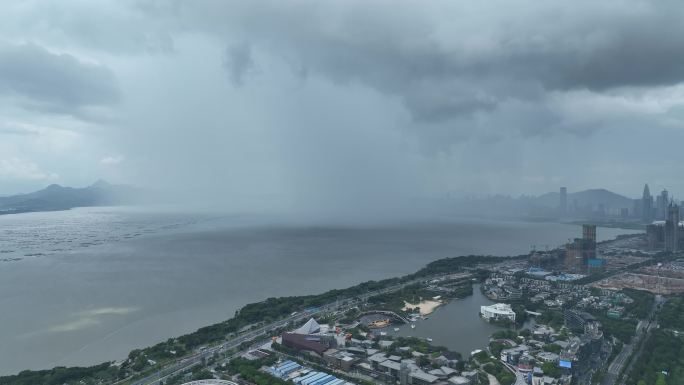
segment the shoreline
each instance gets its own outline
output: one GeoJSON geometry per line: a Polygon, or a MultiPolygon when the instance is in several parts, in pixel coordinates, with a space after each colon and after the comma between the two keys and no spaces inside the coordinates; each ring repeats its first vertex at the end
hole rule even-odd
{"type": "MultiPolygon", "coordinates": [[[[266,300],[246,305],[236,312],[234,317],[215,324],[202,327],[191,333],[170,338],[153,346],[132,350],[128,357],[135,352],[137,356],[142,355],[155,362],[154,366],[145,367],[142,371],[135,370],[131,375],[141,375],[150,370],[155,371],[189,357],[198,357],[196,351],[202,347],[206,347],[199,355],[208,355],[229,342],[254,334],[258,331],[267,332],[272,331],[275,324],[280,324],[294,318],[303,317],[307,318],[315,315],[309,309],[313,307],[322,312],[320,306],[327,306],[338,301],[341,296],[351,299],[366,295],[379,295],[382,290],[391,290],[398,285],[405,285],[436,276],[460,271],[465,267],[471,267],[480,264],[491,264],[503,261],[527,258],[527,253],[515,256],[488,256],[484,255],[443,258],[429,263],[414,273],[398,277],[389,278],[379,281],[368,281],[343,289],[330,290],[320,294],[289,297],[270,298],[266,300]],[[265,318],[270,318],[278,321],[243,334],[237,332],[244,326],[261,321],[265,318]],[[156,357],[160,353],[171,351],[183,352],[183,355],[164,358],[156,357]]],[[[87,379],[99,378],[98,374],[129,369],[133,361],[124,359],[120,365],[114,363],[122,361],[110,361],[90,366],[61,367],[60,371],[72,371],[82,373],[82,378],[87,379]]],[[[25,370],[13,375],[0,376],[0,379],[10,384],[12,379],[20,380],[23,376],[34,376],[40,373],[52,372],[56,368],[39,370],[25,370]]]]}
{"type": "Polygon", "coordinates": [[[418,307],[422,316],[428,315],[432,313],[439,307],[445,304],[443,301],[437,300],[423,300],[416,304],[412,304],[406,301],[404,301],[405,306],[401,310],[408,311],[414,309],[418,307]]]}
{"type": "MultiPolygon", "coordinates": [[[[189,335],[193,335],[197,334],[197,332],[212,328],[218,325],[224,324],[229,322],[230,320],[219,321],[219,324],[210,325],[209,323],[205,324],[210,326],[200,326],[199,329],[194,332],[183,334],[181,333],[177,333],[165,335],[166,337],[171,336],[171,337],[180,335],[182,336],[175,339],[179,339],[189,335]]],[[[446,270],[441,269],[445,264],[436,263],[434,265],[435,269],[430,269],[432,274],[436,273],[443,272],[446,270]]],[[[316,297],[316,295],[308,295],[304,293],[304,294],[296,298],[305,298],[316,297]]],[[[455,259],[449,258],[445,259],[441,259],[436,261],[437,262],[451,261],[455,259]]],[[[505,259],[507,257],[493,257],[493,259],[500,261],[505,259]]],[[[430,311],[430,313],[434,312],[439,306],[434,306],[430,311]]],[[[121,359],[125,359],[125,355],[120,355],[121,359]]],[[[164,343],[164,339],[160,339],[160,343],[164,343]]],[[[247,305],[244,307],[248,307],[251,305],[247,305]]],[[[114,358],[114,360],[118,360],[118,358],[114,358]]],[[[483,260],[488,258],[483,257],[483,260]]],[[[342,291],[347,291],[343,289],[342,291]]],[[[149,345],[153,345],[153,343],[149,345]]],[[[103,360],[99,362],[103,362],[103,360]]],[[[89,364],[83,365],[85,366],[89,364]]]]}

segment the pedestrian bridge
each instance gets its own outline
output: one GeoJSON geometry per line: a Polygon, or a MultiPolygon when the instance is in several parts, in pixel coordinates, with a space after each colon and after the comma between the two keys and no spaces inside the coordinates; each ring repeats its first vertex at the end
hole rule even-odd
{"type": "Polygon", "coordinates": [[[182,384],[183,385],[239,385],[234,382],[225,380],[209,379],[205,379],[207,380],[201,380],[193,381],[182,384]]]}
{"type": "Polygon", "coordinates": [[[392,311],[380,310],[370,310],[372,311],[367,311],[360,314],[360,316],[375,314],[379,314],[389,316],[401,321],[405,323],[410,323],[407,319],[400,315],[392,311]]]}

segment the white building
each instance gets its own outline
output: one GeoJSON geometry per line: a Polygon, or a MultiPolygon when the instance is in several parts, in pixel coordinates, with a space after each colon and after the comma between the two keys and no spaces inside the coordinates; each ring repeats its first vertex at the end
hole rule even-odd
{"type": "Polygon", "coordinates": [[[502,303],[498,303],[493,305],[487,306],[481,306],[480,315],[487,320],[509,320],[515,322],[515,313],[512,309],[510,305],[502,303]]]}

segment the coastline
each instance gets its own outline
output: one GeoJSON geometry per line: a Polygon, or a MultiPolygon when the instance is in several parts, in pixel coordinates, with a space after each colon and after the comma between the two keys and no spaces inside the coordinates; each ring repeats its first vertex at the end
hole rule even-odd
{"type": "Polygon", "coordinates": [[[218,323],[200,328],[194,332],[166,340],[155,345],[131,351],[128,359],[118,364],[112,361],[86,367],[65,367],[42,370],[26,370],[15,375],[1,376],[0,381],[4,384],[14,384],[13,380],[20,381],[24,378],[57,371],[79,373],[88,379],[97,379],[103,372],[111,377],[115,373],[124,373],[129,370],[137,357],[143,356],[154,362],[154,365],[144,365],[138,375],[144,375],[148,372],[156,372],[181,359],[185,362],[192,362],[188,358],[196,359],[210,355],[225,348],[226,344],[235,347],[234,341],[244,342],[248,337],[255,338],[271,331],[278,330],[290,322],[308,318],[325,310],[325,306],[337,303],[341,297],[351,299],[372,295],[379,295],[400,285],[409,285],[432,277],[461,271],[465,267],[471,267],[481,264],[491,264],[503,261],[527,258],[526,254],[515,256],[466,256],[445,258],[434,261],[412,274],[376,281],[369,281],[343,289],[331,290],[321,294],[290,297],[270,298],[264,301],[248,304],[237,311],[235,317],[218,323]],[[251,330],[244,334],[239,333],[240,329],[248,325],[261,322],[265,319],[276,320],[269,324],[251,330]],[[169,357],[168,351],[174,351],[178,353],[169,357]],[[196,353],[197,349],[202,349],[200,353],[196,353]]]}
{"type": "Polygon", "coordinates": [[[402,310],[408,311],[417,307],[420,309],[420,314],[423,316],[428,315],[432,313],[439,307],[445,304],[443,301],[437,300],[423,300],[416,304],[412,304],[408,302],[404,301],[405,305],[402,310]]]}

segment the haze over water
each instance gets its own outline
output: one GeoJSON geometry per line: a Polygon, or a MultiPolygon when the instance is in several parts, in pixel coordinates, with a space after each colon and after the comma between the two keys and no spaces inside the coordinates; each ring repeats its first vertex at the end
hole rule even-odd
{"type": "MultiPolygon", "coordinates": [[[[274,296],[313,294],[334,288],[343,288],[366,280],[386,278],[410,273],[438,258],[472,254],[514,255],[528,252],[532,244],[558,245],[580,234],[579,226],[546,223],[468,220],[440,220],[384,225],[309,226],[290,223],[277,218],[155,214],[125,209],[89,208],[69,211],[0,216],[0,258],[24,258],[0,263],[0,374],[10,374],[25,369],[41,369],[59,365],[87,365],[125,358],[131,349],[149,345],[231,317],[240,306],[274,296]]],[[[597,232],[601,240],[633,231],[601,228],[597,232]]]]}

